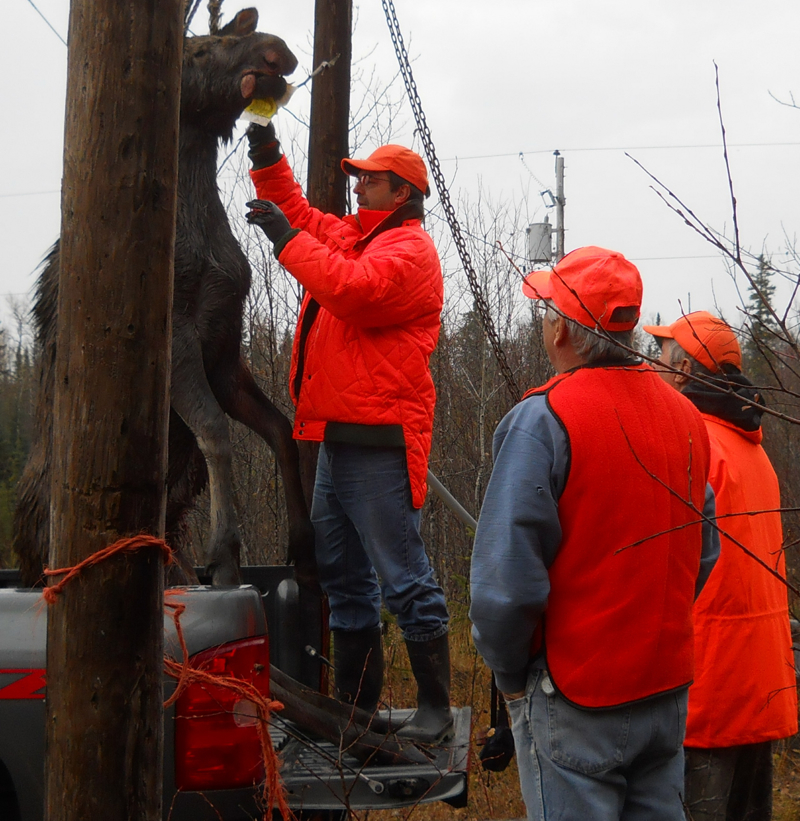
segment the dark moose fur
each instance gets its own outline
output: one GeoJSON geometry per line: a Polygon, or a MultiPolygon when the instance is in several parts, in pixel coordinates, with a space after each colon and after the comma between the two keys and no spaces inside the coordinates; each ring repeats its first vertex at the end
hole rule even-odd
{"type": "MultiPolygon", "coordinates": [[[[251,269],[229,226],[216,184],[218,141],[231,139],[235,122],[252,97],[281,97],[287,88],[283,75],[292,74],[298,62],[281,38],[255,32],[258,16],[256,9],[246,9],[216,35],[186,38],[183,57],[173,320],[173,338],[166,539],[177,551],[181,568],[171,580],[191,580],[194,575],[188,560],[181,555],[183,518],[209,481],[211,502],[211,530],[204,561],[215,585],[239,582],[240,535],[233,504],[230,442],[226,414],[261,435],[275,452],[282,469],[289,521],[289,558],[296,563],[300,579],[313,578],[313,533],[299,479],[298,456],[289,421],[274,407],[257,386],[240,353],[243,306],[251,284],[251,269]]],[[[37,584],[49,553],[50,476],[59,271],[58,242],[44,260],[33,310],[41,358],[32,452],[20,482],[15,517],[15,543],[24,585],[37,584]]]]}

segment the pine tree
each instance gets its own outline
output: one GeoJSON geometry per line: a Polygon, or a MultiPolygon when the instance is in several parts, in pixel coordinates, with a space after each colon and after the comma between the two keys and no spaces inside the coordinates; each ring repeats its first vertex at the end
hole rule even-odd
{"type": "Polygon", "coordinates": [[[743,353],[746,369],[756,381],[765,382],[771,371],[770,363],[775,361],[772,352],[777,343],[778,325],[772,311],[773,301],[776,287],[771,278],[775,271],[768,257],[762,254],[757,259],[757,268],[752,274],[752,281],[748,287],[748,300],[746,306],[747,321],[743,329],[744,339],[743,353]]]}
{"type": "Polygon", "coordinates": [[[28,345],[27,312],[22,306],[12,306],[16,336],[12,337],[8,329],[0,325],[0,567],[9,566],[14,563],[11,549],[13,512],[16,495],[16,487],[30,448],[35,376],[32,364],[32,354],[28,345]]]}
{"type": "MultiPolygon", "coordinates": [[[[661,346],[656,338],[643,331],[639,330],[637,333],[637,338],[639,350],[645,355],[653,359],[658,359],[661,354],[661,346]]],[[[657,312],[654,323],[656,326],[660,326],[662,322],[660,312],[657,312]]]]}
{"type": "Polygon", "coordinates": [[[777,330],[777,324],[773,315],[772,306],[776,287],[771,279],[774,270],[769,259],[762,254],[757,260],[758,264],[757,270],[752,274],[752,281],[748,287],[749,298],[746,307],[748,318],[747,326],[748,336],[746,346],[757,354],[759,350],[759,345],[769,347],[775,338],[774,334],[777,330]]]}

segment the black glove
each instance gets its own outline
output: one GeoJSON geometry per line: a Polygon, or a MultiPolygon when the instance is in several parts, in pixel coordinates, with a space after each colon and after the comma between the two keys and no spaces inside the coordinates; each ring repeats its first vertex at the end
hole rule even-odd
{"type": "Polygon", "coordinates": [[[508,767],[515,753],[514,739],[511,729],[507,725],[495,727],[490,730],[479,753],[482,768],[487,771],[502,772],[508,767]]]}
{"type": "Polygon", "coordinates": [[[277,163],[281,157],[280,144],[276,136],[274,125],[271,121],[266,127],[252,122],[248,127],[246,133],[250,147],[249,154],[253,170],[257,170],[271,166],[277,163]]]}
{"type": "Polygon", "coordinates": [[[273,244],[279,243],[282,238],[293,230],[289,222],[279,207],[271,201],[257,199],[246,203],[247,207],[251,209],[246,215],[247,220],[250,224],[259,225],[273,244]]]}

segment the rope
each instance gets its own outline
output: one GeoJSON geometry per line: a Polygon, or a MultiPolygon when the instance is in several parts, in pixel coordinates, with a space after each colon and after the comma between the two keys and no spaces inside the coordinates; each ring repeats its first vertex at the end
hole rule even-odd
{"type": "Polygon", "coordinates": [[[209,34],[213,35],[217,35],[220,29],[221,13],[222,0],[209,0],[208,4],[209,20],[209,34]]]}
{"type": "Polygon", "coordinates": [[[470,255],[464,239],[434,147],[408,57],[392,0],[381,0],[390,34],[423,146],[440,199],[474,297],[475,305],[512,399],[519,402],[521,392],[506,357],[492,319],[489,307],[473,267],[470,255]]]}
{"type": "Polygon", "coordinates": [[[114,555],[125,552],[132,553],[143,547],[158,547],[162,552],[165,566],[175,562],[172,550],[163,540],[144,534],[136,536],[119,540],[115,543],[91,555],[76,565],[68,568],[50,569],[45,568],[44,575],[50,577],[66,574],[64,578],[54,585],[44,589],[42,597],[49,604],[54,604],[63,591],[64,587],[85,569],[98,564],[114,555]]]}
{"type": "MultiPolygon", "coordinates": [[[[165,709],[173,705],[185,689],[192,684],[204,684],[225,689],[250,702],[255,707],[262,760],[265,772],[265,778],[262,792],[263,820],[268,821],[273,818],[273,810],[277,809],[284,821],[289,821],[292,817],[280,779],[278,757],[273,747],[269,729],[271,712],[283,709],[283,703],[269,699],[250,683],[234,677],[211,673],[191,667],[185,637],[180,619],[186,608],[185,602],[175,601],[183,595],[183,590],[167,590],[164,595],[164,609],[174,623],[182,655],[181,663],[169,657],[164,658],[164,673],[177,681],[175,692],[163,703],[165,709]]],[[[55,604],[65,587],[83,571],[121,553],[131,553],[146,547],[156,547],[162,552],[164,564],[169,565],[175,561],[173,552],[164,540],[143,534],[122,539],[96,552],[73,567],[43,570],[46,577],[65,575],[58,583],[43,590],[42,599],[49,605],[55,604]]]]}
{"type": "Polygon", "coordinates": [[[188,35],[189,30],[192,20],[200,5],[201,0],[196,0],[187,4],[185,9],[184,32],[184,36],[188,35]]]}
{"type": "Polygon", "coordinates": [[[193,684],[219,687],[228,690],[255,706],[262,761],[265,769],[265,778],[262,791],[263,820],[268,821],[273,818],[273,810],[277,809],[284,821],[289,821],[292,817],[280,779],[278,758],[273,746],[269,730],[271,713],[283,709],[283,703],[265,697],[254,685],[240,679],[191,667],[180,618],[186,607],[184,603],[172,600],[183,596],[183,590],[165,591],[165,609],[174,622],[182,656],[182,663],[166,656],[164,663],[164,672],[177,681],[175,692],[164,703],[165,708],[172,706],[187,687],[193,684]]]}

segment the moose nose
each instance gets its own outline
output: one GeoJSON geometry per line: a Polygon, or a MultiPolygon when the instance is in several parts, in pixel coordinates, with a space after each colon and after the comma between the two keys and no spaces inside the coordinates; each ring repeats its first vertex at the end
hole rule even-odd
{"type": "Polygon", "coordinates": [[[271,50],[264,54],[264,59],[266,66],[267,73],[273,76],[277,76],[281,73],[280,68],[280,57],[276,51],[271,50]]]}
{"type": "Polygon", "coordinates": [[[279,49],[271,48],[264,52],[263,57],[267,73],[272,76],[283,76],[292,74],[298,63],[291,53],[282,53],[279,49]]]}

